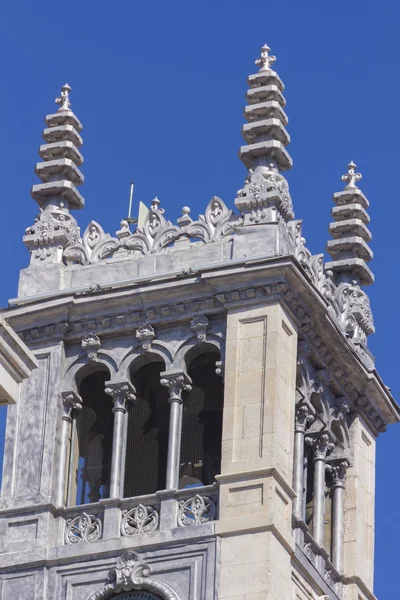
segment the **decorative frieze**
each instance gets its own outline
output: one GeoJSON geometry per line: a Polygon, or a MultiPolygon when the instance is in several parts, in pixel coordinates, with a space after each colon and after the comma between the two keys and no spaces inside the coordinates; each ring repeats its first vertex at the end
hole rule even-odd
{"type": "Polygon", "coordinates": [[[84,512],[78,516],[67,521],[66,527],[65,540],[65,544],[73,544],[91,542],[100,539],[102,535],[102,521],[100,517],[84,512]]]}

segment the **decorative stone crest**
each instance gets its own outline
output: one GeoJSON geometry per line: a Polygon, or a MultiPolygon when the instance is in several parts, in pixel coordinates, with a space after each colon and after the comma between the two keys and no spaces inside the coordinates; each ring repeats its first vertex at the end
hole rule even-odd
{"type": "Polygon", "coordinates": [[[119,411],[126,412],[126,406],[127,402],[133,402],[136,398],[135,389],[133,385],[128,381],[124,382],[107,382],[104,392],[112,397],[113,405],[113,413],[119,411]]]}
{"type": "Polygon", "coordinates": [[[273,55],[269,56],[270,48],[267,44],[263,44],[260,51],[261,55],[255,62],[256,66],[260,66],[259,72],[267,71],[271,69],[271,65],[276,61],[276,56],[273,55]]]}
{"type": "Polygon", "coordinates": [[[63,254],[64,261],[68,264],[78,264],[85,265],[95,263],[102,259],[109,257],[120,248],[120,241],[105,233],[102,227],[95,221],[91,221],[85,231],[82,240],[78,240],[73,244],[66,248],[63,254]]]}
{"type": "Polygon", "coordinates": [[[59,112],[62,111],[69,110],[71,106],[71,103],[69,99],[69,92],[71,92],[71,88],[67,83],[62,86],[62,90],[59,97],[56,98],[55,101],[56,104],[60,105],[59,112]]]}
{"type": "Polygon", "coordinates": [[[136,337],[141,344],[141,352],[147,352],[151,351],[151,347],[152,343],[156,336],[154,329],[151,325],[146,324],[138,327],[136,331],[136,337]]]}
{"type": "Polygon", "coordinates": [[[191,321],[191,329],[195,334],[198,340],[202,342],[206,340],[206,334],[209,327],[209,322],[208,318],[204,315],[196,315],[191,321]]]}
{"type": "Polygon", "coordinates": [[[107,581],[102,589],[92,594],[88,600],[100,600],[107,599],[119,593],[145,589],[153,593],[164,600],[181,600],[178,596],[167,584],[156,579],[151,576],[151,569],[149,565],[143,562],[139,555],[133,552],[127,552],[121,556],[115,567],[109,571],[107,581]]]}
{"type": "Polygon", "coordinates": [[[216,515],[216,506],[214,500],[208,497],[204,497],[197,494],[186,501],[182,500],[179,505],[178,520],[178,526],[184,527],[206,523],[214,520],[216,515]]]}
{"type": "Polygon", "coordinates": [[[82,348],[85,352],[89,361],[96,360],[98,352],[101,346],[101,342],[99,337],[93,333],[87,333],[82,339],[81,344],[82,348]]]}
{"type": "Polygon", "coordinates": [[[130,251],[137,251],[143,254],[155,253],[167,247],[180,237],[181,231],[179,227],[175,226],[164,218],[164,209],[160,208],[160,201],[156,197],[152,202],[144,223],[143,227],[138,227],[135,232],[128,237],[124,238],[122,243],[125,248],[130,251]]]}
{"type": "Polygon", "coordinates": [[[144,534],[149,533],[158,529],[159,519],[159,515],[156,509],[150,506],[144,506],[143,504],[139,504],[138,506],[130,510],[123,511],[123,517],[121,525],[121,535],[129,537],[138,534],[144,534]]]}
{"type": "Polygon", "coordinates": [[[199,239],[206,243],[222,240],[225,236],[233,234],[236,228],[243,224],[243,219],[233,215],[231,210],[228,209],[223,201],[214,195],[207,206],[204,216],[200,215],[198,221],[192,221],[187,212],[185,218],[182,217],[179,221],[182,226],[181,230],[183,234],[190,238],[199,239]]]}
{"type": "Polygon", "coordinates": [[[102,522],[100,518],[94,515],[83,512],[83,513],[67,522],[65,541],[66,544],[74,544],[94,541],[100,539],[102,534],[102,522]]]}
{"type": "Polygon", "coordinates": [[[346,175],[342,175],[342,181],[346,182],[345,190],[357,189],[358,187],[356,183],[362,179],[362,174],[355,172],[357,166],[352,160],[348,165],[347,169],[348,171],[346,175]]]}

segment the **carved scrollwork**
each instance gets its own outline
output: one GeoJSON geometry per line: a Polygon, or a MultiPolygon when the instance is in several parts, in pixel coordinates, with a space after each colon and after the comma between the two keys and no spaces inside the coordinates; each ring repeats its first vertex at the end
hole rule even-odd
{"type": "Polygon", "coordinates": [[[139,504],[138,506],[130,510],[123,511],[123,517],[121,525],[121,535],[129,537],[138,534],[146,534],[157,530],[159,523],[159,515],[157,510],[150,506],[144,506],[143,504],[139,504]]]}
{"type": "Polygon", "coordinates": [[[155,594],[163,600],[180,600],[177,594],[165,583],[151,576],[151,567],[143,561],[138,554],[132,552],[128,552],[120,557],[115,567],[109,571],[107,580],[102,589],[94,592],[87,600],[104,600],[122,592],[128,592],[134,590],[147,590],[155,594]]]}
{"type": "Polygon", "coordinates": [[[64,261],[68,264],[76,263],[84,265],[95,263],[115,253],[120,247],[120,241],[105,233],[102,227],[95,221],[91,221],[84,233],[82,240],[78,240],[64,250],[63,257],[64,261]]]}
{"type": "Polygon", "coordinates": [[[65,537],[65,544],[74,544],[94,541],[100,539],[102,534],[102,522],[100,518],[94,515],[83,512],[83,513],[67,522],[65,537]]]}
{"type": "Polygon", "coordinates": [[[216,506],[214,500],[209,497],[204,497],[197,494],[195,496],[185,501],[183,500],[179,502],[178,522],[178,526],[184,527],[189,526],[196,525],[212,521],[215,519],[216,513],[216,506]]]}
{"type": "Polygon", "coordinates": [[[143,227],[138,227],[135,233],[124,239],[123,244],[126,249],[130,251],[139,251],[144,254],[155,253],[170,245],[182,235],[181,229],[165,219],[164,214],[164,209],[160,208],[160,201],[156,197],[152,202],[151,206],[145,220],[143,227]]]}

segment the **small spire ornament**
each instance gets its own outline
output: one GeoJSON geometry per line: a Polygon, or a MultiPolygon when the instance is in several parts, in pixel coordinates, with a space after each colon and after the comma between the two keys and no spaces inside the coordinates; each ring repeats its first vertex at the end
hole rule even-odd
{"type": "Polygon", "coordinates": [[[273,55],[269,56],[270,48],[266,43],[261,48],[261,56],[255,62],[256,66],[260,66],[259,72],[271,70],[271,66],[276,60],[276,56],[273,55]]]}
{"type": "Polygon", "coordinates": [[[71,87],[70,87],[67,82],[66,84],[62,86],[62,90],[60,96],[55,99],[56,104],[60,105],[58,112],[60,111],[69,110],[71,105],[71,103],[69,99],[69,92],[71,92],[71,87]]]}
{"type": "Polygon", "coordinates": [[[344,189],[346,190],[351,189],[359,189],[356,183],[362,179],[362,173],[356,173],[355,170],[357,166],[352,160],[348,165],[347,169],[349,173],[342,175],[342,181],[347,182],[347,184],[344,189]]]}

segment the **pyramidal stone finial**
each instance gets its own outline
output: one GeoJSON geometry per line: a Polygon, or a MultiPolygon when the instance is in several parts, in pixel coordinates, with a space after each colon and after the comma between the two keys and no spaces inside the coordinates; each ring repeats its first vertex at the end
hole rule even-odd
{"type": "Polygon", "coordinates": [[[333,238],[327,242],[327,250],[334,261],[326,263],[325,268],[333,271],[337,284],[342,281],[355,282],[360,285],[371,285],[374,281],[374,275],[366,264],[373,259],[373,254],[368,244],[373,236],[367,226],[370,220],[367,210],[370,204],[362,191],[358,188],[357,183],[362,177],[361,173],[356,173],[356,166],[354,162],[350,162],[348,166],[348,173],[342,176],[342,180],[347,183],[343,191],[334,194],[333,200],[336,206],[332,210],[333,221],[329,226],[329,231],[333,238]]]}
{"type": "Polygon", "coordinates": [[[55,99],[56,104],[60,105],[58,112],[66,110],[69,110],[71,106],[71,103],[69,99],[69,94],[71,91],[71,87],[70,87],[67,82],[63,87],[62,85],[62,90],[60,96],[55,99]]]}
{"type": "Polygon", "coordinates": [[[273,56],[269,56],[270,48],[266,43],[261,47],[260,54],[260,58],[256,59],[255,64],[260,67],[259,72],[271,70],[271,65],[276,61],[276,56],[272,55],[273,56]]]}
{"type": "Polygon", "coordinates": [[[32,260],[60,262],[61,258],[60,250],[72,243],[79,237],[79,228],[70,211],[82,208],[84,204],[84,200],[77,188],[84,182],[84,177],[78,167],[83,163],[83,157],[78,148],[83,144],[82,139],[79,133],[82,129],[82,125],[70,108],[69,94],[71,87],[66,83],[62,88],[61,95],[55,100],[60,106],[59,110],[45,117],[46,126],[42,135],[45,143],[40,146],[39,152],[42,162],[36,163],[35,172],[41,181],[32,187],[31,194],[40,207],[40,212],[33,225],[26,230],[24,242],[31,251],[32,260]]]}
{"type": "Polygon", "coordinates": [[[286,130],[288,119],[284,111],[286,102],[283,95],[284,85],[277,73],[271,69],[271,65],[277,58],[269,55],[270,49],[266,44],[261,49],[261,57],[255,61],[260,68],[258,72],[248,77],[247,104],[244,114],[247,122],[242,129],[242,134],[247,144],[240,147],[239,156],[249,172],[244,188],[239,190],[235,203],[244,215],[247,225],[275,221],[278,217],[277,213],[287,221],[294,217],[287,181],[280,172],[288,170],[292,167],[292,160],[286,149],[291,139],[286,130]]]}
{"type": "Polygon", "coordinates": [[[348,165],[347,170],[347,174],[342,175],[342,181],[347,182],[347,184],[344,189],[346,190],[351,189],[359,189],[356,182],[362,180],[362,174],[355,172],[357,166],[352,160],[348,165]]]}

